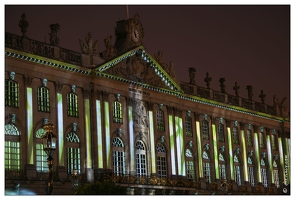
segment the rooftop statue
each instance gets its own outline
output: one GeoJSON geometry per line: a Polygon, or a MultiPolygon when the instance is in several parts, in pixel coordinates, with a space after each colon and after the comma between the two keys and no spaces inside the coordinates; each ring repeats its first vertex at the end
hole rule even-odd
{"type": "Polygon", "coordinates": [[[236,97],[239,97],[239,92],[240,86],[236,83],[238,82],[235,82],[235,86],[233,88],[235,91],[236,97]]]}
{"type": "Polygon", "coordinates": [[[189,68],[188,72],[189,71],[190,82],[188,83],[192,84],[195,84],[195,75],[196,69],[194,68],[189,68]]]}
{"type": "Polygon", "coordinates": [[[85,39],[86,43],[85,43],[81,40],[79,38],[79,42],[81,50],[83,54],[93,55],[97,55],[99,54],[98,49],[98,43],[97,39],[93,44],[93,40],[92,33],[90,32],[88,32],[88,34],[85,39]]]}
{"type": "Polygon", "coordinates": [[[209,77],[209,73],[207,71],[206,76],[204,80],[206,83],[207,88],[210,89],[210,83],[212,79],[213,78],[209,77]]]}
{"type": "Polygon", "coordinates": [[[19,22],[19,26],[21,29],[21,31],[23,35],[23,37],[26,37],[27,27],[28,29],[29,24],[26,19],[26,16],[24,12],[21,17],[22,18],[19,22]]]}
{"type": "Polygon", "coordinates": [[[112,43],[112,36],[110,35],[108,35],[108,37],[104,39],[104,41],[106,49],[103,53],[103,57],[106,59],[110,59],[114,57],[115,56],[117,52],[115,48],[112,43]]]}
{"type": "Polygon", "coordinates": [[[224,81],[225,83],[225,78],[221,78],[219,79],[221,90],[222,93],[226,93],[225,90],[225,86],[224,81]]]}
{"type": "Polygon", "coordinates": [[[50,37],[50,44],[54,46],[58,46],[59,42],[59,38],[57,37],[57,33],[60,29],[60,26],[57,22],[56,24],[52,24],[50,25],[51,33],[49,33],[50,37]]]}
{"type": "Polygon", "coordinates": [[[251,102],[252,100],[253,94],[252,90],[252,86],[250,85],[249,84],[246,88],[248,91],[248,98],[251,102]]]}

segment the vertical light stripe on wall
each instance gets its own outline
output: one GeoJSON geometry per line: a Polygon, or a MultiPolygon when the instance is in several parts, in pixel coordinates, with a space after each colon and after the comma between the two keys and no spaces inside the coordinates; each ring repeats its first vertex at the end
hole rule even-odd
{"type": "Polygon", "coordinates": [[[101,111],[100,100],[96,100],[96,118],[97,122],[96,120],[97,128],[97,138],[98,154],[98,159],[97,157],[98,164],[98,168],[103,168],[103,157],[102,140],[102,134],[101,117],[101,111]]]}
{"type": "MultiPolygon", "coordinates": [[[[279,151],[280,165],[284,170],[284,156],[283,152],[282,139],[280,138],[278,138],[279,151]]],[[[285,174],[283,170],[284,184],[286,184],[285,179],[285,174]]]]}
{"type": "Polygon", "coordinates": [[[219,173],[218,158],[218,151],[217,140],[216,131],[215,124],[212,124],[212,129],[213,141],[214,157],[215,165],[215,169],[216,179],[219,179],[219,173]]]}
{"type": "Polygon", "coordinates": [[[107,169],[111,169],[111,161],[110,144],[110,127],[109,110],[109,104],[108,102],[104,102],[104,109],[105,113],[104,111],[105,117],[105,138],[106,142],[105,140],[106,150],[106,167],[107,169]]]}
{"type": "Polygon", "coordinates": [[[150,130],[151,146],[151,157],[152,169],[152,173],[156,173],[156,165],[155,150],[154,137],[154,133],[153,118],[153,112],[151,111],[149,111],[149,124],[150,130]]]}
{"type": "Polygon", "coordinates": [[[89,99],[85,99],[85,128],[86,134],[85,132],[86,138],[86,166],[87,168],[91,168],[92,167],[92,163],[91,148],[92,150],[91,144],[91,140],[90,123],[90,106],[89,99]]]}
{"type": "Polygon", "coordinates": [[[175,149],[174,136],[173,132],[174,134],[173,127],[173,119],[172,115],[169,115],[169,127],[170,141],[170,145],[171,161],[171,167],[172,175],[176,175],[175,160],[175,149]]]}
{"type": "Polygon", "coordinates": [[[260,153],[258,138],[258,135],[255,131],[254,136],[254,144],[255,154],[257,166],[258,171],[257,169],[258,182],[262,183],[260,182],[262,182],[261,172],[261,168],[260,153]]]}
{"type": "Polygon", "coordinates": [[[196,121],[196,127],[197,139],[196,137],[197,141],[198,155],[199,172],[199,177],[202,178],[203,176],[202,158],[202,148],[201,139],[200,126],[200,122],[196,121]]]}
{"type": "Polygon", "coordinates": [[[179,149],[179,153],[178,157],[180,161],[180,163],[178,163],[178,167],[179,175],[185,176],[186,175],[185,170],[185,165],[184,148],[183,131],[182,118],[178,117],[178,140],[177,138],[178,143],[177,147],[179,147],[176,149],[179,149]]]}
{"type": "Polygon", "coordinates": [[[288,159],[287,162],[289,163],[285,163],[285,164],[287,168],[287,183],[289,186],[290,182],[290,150],[291,140],[287,138],[285,138],[286,154],[286,158],[288,159]]]}
{"type": "Polygon", "coordinates": [[[227,127],[228,136],[228,140],[229,154],[230,171],[231,176],[231,180],[234,180],[234,172],[233,159],[233,155],[232,144],[231,131],[230,127],[227,127]]]}
{"type": "Polygon", "coordinates": [[[134,138],[133,127],[133,123],[132,106],[128,106],[129,125],[129,137],[130,141],[129,139],[130,151],[130,162],[129,160],[130,168],[130,172],[134,172],[135,171],[134,167],[135,167],[134,165],[135,161],[134,156],[135,152],[134,151],[134,138]]]}
{"type": "Polygon", "coordinates": [[[245,139],[244,130],[241,130],[242,147],[243,151],[243,155],[244,171],[244,180],[247,181],[248,181],[248,173],[247,164],[248,166],[247,161],[247,157],[246,146],[245,139]]]}
{"type": "Polygon", "coordinates": [[[268,166],[270,171],[271,177],[271,183],[275,184],[274,183],[274,179],[273,168],[272,155],[271,146],[270,137],[268,134],[266,137],[266,145],[267,149],[268,161],[269,165],[268,166]]]}
{"type": "Polygon", "coordinates": [[[64,150],[63,148],[64,144],[63,129],[63,111],[62,98],[62,94],[58,93],[57,94],[57,109],[58,115],[57,113],[58,123],[58,138],[59,152],[58,150],[59,156],[58,154],[59,160],[59,164],[60,166],[64,166],[64,158],[63,154],[64,150]]]}
{"type": "Polygon", "coordinates": [[[27,88],[27,136],[28,142],[27,140],[28,146],[28,163],[30,164],[34,164],[34,155],[33,134],[33,107],[32,92],[32,88],[28,87],[27,88]]]}

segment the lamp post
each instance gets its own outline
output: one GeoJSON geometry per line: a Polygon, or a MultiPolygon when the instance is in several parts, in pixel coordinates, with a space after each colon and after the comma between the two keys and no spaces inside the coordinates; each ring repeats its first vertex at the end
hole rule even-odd
{"type": "Polygon", "coordinates": [[[50,195],[52,194],[53,186],[53,176],[52,169],[53,157],[52,157],[56,148],[56,144],[57,138],[55,134],[52,131],[54,127],[53,124],[49,123],[48,123],[43,126],[43,127],[46,131],[46,134],[41,138],[43,146],[43,150],[44,150],[48,157],[47,159],[48,163],[48,182],[46,190],[47,194],[50,195]]]}

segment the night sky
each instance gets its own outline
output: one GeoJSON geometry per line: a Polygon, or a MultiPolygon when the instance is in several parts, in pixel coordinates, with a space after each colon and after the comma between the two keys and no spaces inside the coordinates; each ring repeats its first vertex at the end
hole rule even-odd
{"type": "MultiPolygon", "coordinates": [[[[179,5],[164,5],[160,6],[146,5],[128,5],[129,18],[134,16],[136,12],[139,14],[144,30],[143,44],[148,52],[154,56],[159,50],[164,52],[163,60],[167,63],[173,60],[177,79],[189,83],[188,68],[192,67],[196,68],[196,84],[206,88],[204,80],[207,71],[212,78],[211,88],[220,92],[219,79],[225,77],[226,93],[235,95],[233,88],[236,81],[240,87],[239,93],[241,97],[248,98],[246,86],[251,84],[253,88],[253,100],[261,102],[259,96],[262,89],[266,95],[266,104],[273,105],[273,96],[277,95],[280,102],[286,96],[288,105],[290,101],[290,5],[179,5]]],[[[18,24],[24,12],[29,25],[27,32],[27,36],[32,39],[49,43],[50,24],[59,23],[60,27],[58,34],[60,41],[59,46],[74,51],[80,52],[79,38],[84,42],[88,32],[92,32],[93,40],[98,40],[100,52],[105,50],[104,39],[109,35],[113,35],[113,45],[115,41],[114,33],[117,21],[127,19],[127,5],[121,5],[78,5],[55,6],[49,5],[44,6],[10,5],[5,5],[5,31],[22,36],[20,28],[18,24]]]]}

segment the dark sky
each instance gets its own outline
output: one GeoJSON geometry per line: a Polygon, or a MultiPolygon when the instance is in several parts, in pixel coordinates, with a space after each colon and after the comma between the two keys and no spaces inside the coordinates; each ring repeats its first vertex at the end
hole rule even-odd
{"type": "MultiPolygon", "coordinates": [[[[240,87],[240,97],[247,98],[246,85],[253,85],[253,100],[260,102],[259,94],[262,89],[266,95],[266,103],[272,106],[274,94],[280,101],[286,96],[290,104],[290,5],[284,5],[164,5],[160,6],[146,5],[128,5],[129,17],[133,17],[136,11],[139,15],[144,29],[144,36],[143,40],[146,50],[152,55],[161,50],[164,54],[163,60],[167,63],[173,61],[177,78],[181,81],[189,82],[188,67],[196,67],[196,84],[206,88],[204,80],[207,71],[212,78],[211,88],[220,92],[219,79],[225,78],[226,92],[235,95],[233,88],[236,80],[240,87]]],[[[117,20],[127,19],[127,5],[75,5],[58,6],[46,5],[39,6],[17,5],[5,5],[5,31],[19,35],[22,35],[18,24],[24,12],[29,23],[27,36],[32,39],[49,42],[50,24],[59,23],[61,28],[58,34],[60,41],[59,46],[71,50],[80,52],[79,38],[84,41],[89,31],[92,32],[94,41],[98,40],[100,52],[105,49],[103,40],[109,35],[113,35],[113,45],[115,41],[114,32],[117,20]]]]}

